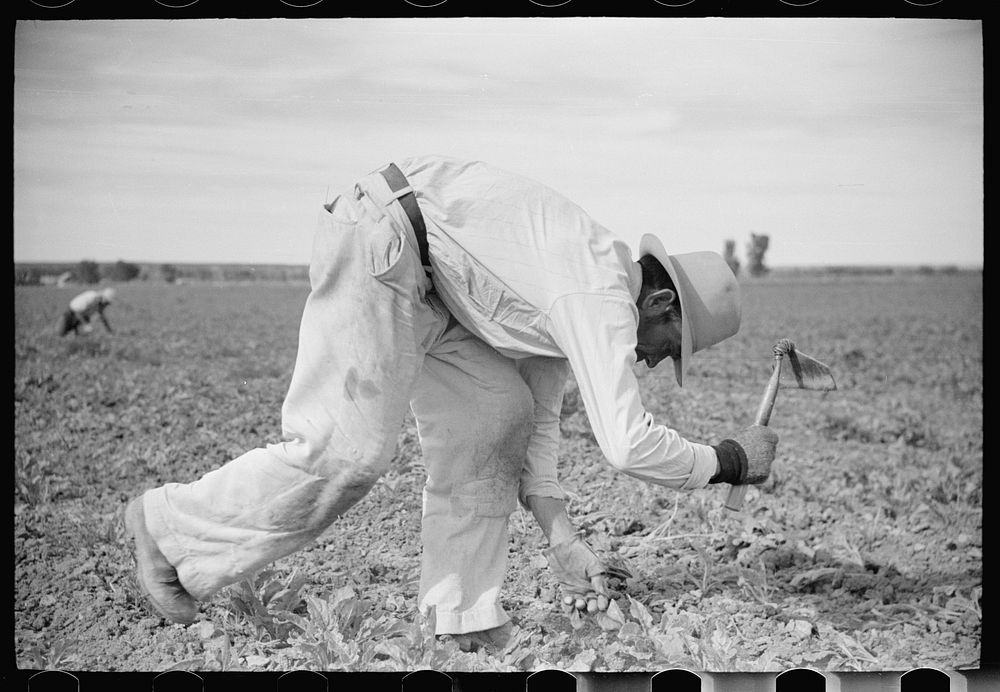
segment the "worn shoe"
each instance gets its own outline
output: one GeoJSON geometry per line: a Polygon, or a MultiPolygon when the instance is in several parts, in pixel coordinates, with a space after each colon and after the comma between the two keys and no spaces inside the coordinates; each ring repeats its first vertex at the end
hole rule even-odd
{"type": "Polygon", "coordinates": [[[136,569],[135,576],[139,588],[154,611],[165,619],[182,624],[189,624],[194,621],[198,611],[197,603],[181,584],[176,571],[158,548],[146,527],[141,496],[129,501],[125,513],[125,526],[136,569]]]}
{"type": "Polygon", "coordinates": [[[513,626],[512,622],[509,621],[503,625],[485,630],[462,634],[451,634],[439,635],[438,639],[445,641],[449,639],[454,640],[462,652],[476,652],[482,648],[494,651],[500,651],[505,647],[510,638],[513,626]]]}

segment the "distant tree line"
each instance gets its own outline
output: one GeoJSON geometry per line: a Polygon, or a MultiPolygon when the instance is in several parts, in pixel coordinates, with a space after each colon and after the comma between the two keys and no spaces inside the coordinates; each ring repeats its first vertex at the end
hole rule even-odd
{"type": "MultiPolygon", "coordinates": [[[[746,252],[747,262],[746,270],[752,276],[757,277],[765,275],[770,271],[764,262],[764,257],[769,247],[770,239],[768,235],[751,233],[746,252]]],[[[724,244],[724,258],[736,276],[740,275],[741,264],[735,253],[736,242],[728,238],[724,244]]]]}
{"type": "MultiPolygon", "coordinates": [[[[237,283],[255,282],[308,283],[308,267],[303,265],[197,264],[164,264],[135,263],[122,260],[109,264],[100,264],[91,260],[83,260],[77,263],[33,263],[15,264],[15,285],[70,284],[94,285],[105,281],[119,283],[134,281],[172,283],[190,282],[237,283]]],[[[953,265],[939,266],[922,265],[917,267],[830,266],[807,269],[790,268],[780,273],[844,275],[898,274],[917,274],[924,275],[961,273],[961,269],[953,265]]],[[[768,247],[768,236],[753,234],[747,246],[748,253],[747,266],[743,267],[735,252],[736,241],[725,240],[724,257],[737,277],[744,270],[752,276],[762,276],[771,271],[764,263],[764,254],[768,247]]]]}
{"type": "MultiPolygon", "coordinates": [[[[904,275],[950,275],[962,273],[966,271],[954,265],[884,266],[856,265],[829,265],[810,268],[790,268],[779,271],[783,274],[843,276],[904,275]]],[[[731,239],[724,240],[724,258],[736,276],[740,276],[741,269],[753,277],[761,277],[770,273],[771,269],[764,262],[765,255],[770,246],[770,237],[765,234],[751,233],[749,241],[746,246],[746,266],[744,267],[736,254],[736,241],[731,239]]]]}
{"type": "Polygon", "coordinates": [[[308,266],[228,264],[143,264],[119,260],[113,263],[103,264],[87,259],[74,263],[28,263],[15,265],[15,285],[67,284],[95,285],[103,281],[119,283],[142,281],[174,283],[190,281],[195,282],[251,282],[258,281],[281,282],[308,282],[308,266]]]}

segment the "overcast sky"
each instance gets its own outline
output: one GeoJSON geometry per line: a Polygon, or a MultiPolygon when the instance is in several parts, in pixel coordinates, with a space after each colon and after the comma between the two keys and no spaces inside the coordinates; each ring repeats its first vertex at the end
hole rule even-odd
{"type": "Polygon", "coordinates": [[[319,205],[391,159],[427,152],[480,160],[532,177],[565,194],[634,246],[643,232],[661,233],[670,251],[722,250],[726,239],[735,240],[741,259],[751,232],[770,235],[770,266],[846,264],[983,264],[983,50],[981,21],[896,19],[412,18],[408,19],[22,21],[16,25],[14,87],[14,261],[307,263],[319,205]]]}

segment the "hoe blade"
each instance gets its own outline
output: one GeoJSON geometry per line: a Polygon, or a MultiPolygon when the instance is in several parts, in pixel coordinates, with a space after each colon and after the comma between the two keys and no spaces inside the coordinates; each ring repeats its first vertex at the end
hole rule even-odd
{"type": "Polygon", "coordinates": [[[787,356],[798,388],[810,390],[831,391],[838,389],[836,383],[828,366],[806,354],[793,348],[788,351],[787,356]]]}

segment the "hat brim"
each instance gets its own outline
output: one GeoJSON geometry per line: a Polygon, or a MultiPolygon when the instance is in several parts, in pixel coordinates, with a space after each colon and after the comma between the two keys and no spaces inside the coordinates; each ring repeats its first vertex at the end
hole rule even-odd
{"type": "Polygon", "coordinates": [[[661,240],[653,234],[645,234],[640,238],[639,255],[650,255],[657,259],[667,272],[673,282],[681,308],[681,352],[680,357],[673,360],[675,375],[678,385],[683,387],[684,376],[687,364],[692,356],[693,339],[689,321],[683,317],[686,313],[685,306],[685,297],[677,271],[661,240]]]}

